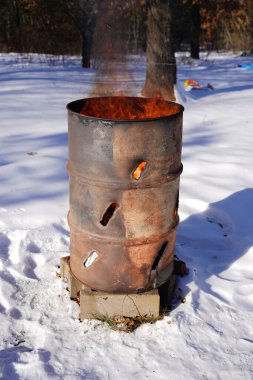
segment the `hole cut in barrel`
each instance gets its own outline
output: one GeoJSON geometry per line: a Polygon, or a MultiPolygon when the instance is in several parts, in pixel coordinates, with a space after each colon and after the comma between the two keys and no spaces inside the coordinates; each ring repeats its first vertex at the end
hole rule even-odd
{"type": "Polygon", "coordinates": [[[175,206],[173,214],[175,219],[176,218],[178,217],[179,200],[179,190],[177,193],[175,206]]]}
{"type": "Polygon", "coordinates": [[[100,224],[104,226],[106,226],[112,217],[115,211],[119,206],[120,205],[116,202],[112,202],[106,210],[101,220],[100,219],[100,224]]]}
{"type": "Polygon", "coordinates": [[[147,162],[146,161],[142,161],[133,172],[132,174],[132,178],[135,180],[139,180],[143,172],[147,165],[147,162]]]}
{"type": "Polygon", "coordinates": [[[87,268],[92,265],[94,261],[98,258],[98,253],[96,251],[92,251],[89,255],[87,259],[84,262],[84,267],[87,268]]]}
{"type": "Polygon", "coordinates": [[[163,255],[167,249],[168,245],[168,244],[167,240],[161,247],[156,258],[155,259],[152,266],[152,270],[156,270],[157,267],[163,255]]]}

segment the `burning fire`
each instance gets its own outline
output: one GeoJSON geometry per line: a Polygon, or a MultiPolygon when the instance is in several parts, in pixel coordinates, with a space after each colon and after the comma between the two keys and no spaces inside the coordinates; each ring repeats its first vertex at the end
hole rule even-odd
{"type": "Polygon", "coordinates": [[[133,179],[138,180],[140,179],[141,175],[147,164],[147,163],[148,162],[144,161],[142,162],[141,162],[135,170],[132,175],[133,179]]]}
{"type": "Polygon", "coordinates": [[[159,98],[143,98],[120,96],[110,96],[106,97],[87,98],[84,102],[83,107],[80,112],[83,115],[92,117],[105,119],[132,120],[164,117],[167,116],[179,113],[181,110],[180,106],[176,103],[165,101],[159,98]]]}

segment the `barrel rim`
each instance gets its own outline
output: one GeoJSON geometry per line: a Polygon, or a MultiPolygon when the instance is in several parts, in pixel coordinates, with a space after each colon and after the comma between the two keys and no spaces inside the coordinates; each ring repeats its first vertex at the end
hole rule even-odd
{"type": "MultiPolygon", "coordinates": [[[[179,107],[179,111],[170,115],[166,115],[158,117],[149,118],[133,119],[113,119],[97,117],[85,115],[72,109],[71,110],[71,106],[77,105],[77,104],[82,102],[82,103],[86,100],[99,98],[98,99],[104,98],[102,99],[109,98],[117,98],[121,96],[100,96],[98,97],[91,97],[79,99],[69,102],[66,106],[67,110],[73,114],[77,115],[82,118],[92,120],[105,121],[117,123],[128,122],[126,123],[133,122],[144,122],[168,119],[172,119],[184,113],[184,107],[180,104],[176,102],[170,101],[163,99],[161,99],[163,102],[175,104],[179,107]]],[[[134,99],[144,99],[151,100],[155,98],[147,97],[126,96],[125,98],[134,99]]]]}

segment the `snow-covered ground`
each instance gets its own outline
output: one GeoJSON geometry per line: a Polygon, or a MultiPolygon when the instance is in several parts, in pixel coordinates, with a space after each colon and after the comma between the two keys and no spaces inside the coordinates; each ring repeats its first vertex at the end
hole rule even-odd
{"type": "MultiPolygon", "coordinates": [[[[91,93],[95,77],[95,70],[82,70],[76,57],[59,61],[53,57],[47,60],[41,56],[19,56],[15,54],[0,54],[0,328],[0,378],[13,380],[48,379],[127,380],[131,379],[174,380],[197,379],[210,380],[222,379],[247,380],[253,378],[253,150],[253,71],[239,68],[238,63],[252,63],[252,57],[240,57],[232,54],[210,55],[207,60],[192,63],[179,56],[177,98],[185,107],[184,120],[183,157],[184,171],[181,178],[180,205],[181,222],[177,232],[176,255],[186,261],[191,273],[179,282],[176,291],[186,297],[186,302],[176,306],[169,316],[153,325],[145,324],[132,333],[114,331],[100,321],[78,321],[79,308],[75,302],[70,301],[66,286],[55,274],[60,257],[69,254],[69,232],[66,220],[68,208],[68,180],[66,172],[67,152],[67,117],[65,105],[70,101],[87,96],[91,93]],[[210,82],[215,89],[184,92],[183,83],[187,79],[193,79],[205,85],[210,82]]],[[[138,94],[145,80],[145,62],[137,58],[129,63],[130,73],[125,81],[117,84],[129,94],[138,94]]]]}

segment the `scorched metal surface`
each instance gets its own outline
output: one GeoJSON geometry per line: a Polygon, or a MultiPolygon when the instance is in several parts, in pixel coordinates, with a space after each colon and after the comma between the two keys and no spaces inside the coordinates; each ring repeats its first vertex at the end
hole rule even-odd
{"type": "MultiPolygon", "coordinates": [[[[150,119],[126,120],[111,120],[82,115],[81,111],[87,99],[83,99],[68,103],[69,151],[68,167],[70,188],[70,210],[68,216],[70,231],[70,265],[73,275],[84,284],[93,289],[114,293],[131,293],[142,292],[159,286],[168,280],[173,271],[173,257],[178,216],[179,178],[182,171],[181,156],[183,107],[178,104],[167,102],[172,111],[171,115],[150,119]]],[[[127,98],[131,102],[139,102],[138,98],[127,98]]],[[[91,98],[88,100],[96,102],[98,98],[91,98]]]]}

